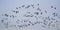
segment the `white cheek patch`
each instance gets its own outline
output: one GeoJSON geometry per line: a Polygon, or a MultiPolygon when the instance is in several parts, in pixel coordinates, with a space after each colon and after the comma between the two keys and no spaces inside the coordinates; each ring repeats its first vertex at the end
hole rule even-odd
{"type": "MultiPolygon", "coordinates": [[[[21,1],[20,0],[16,0],[14,2],[16,1],[15,5],[17,5],[17,6],[12,6],[12,7],[10,7],[11,5],[8,6],[8,7],[6,7],[7,9],[4,9],[5,7],[1,7],[3,10],[0,9],[0,28],[1,30],[60,30],[59,28],[60,28],[60,9],[59,9],[59,5],[55,3],[58,3],[59,1],[56,0],[54,1],[54,0],[52,0],[50,1],[50,0],[49,1],[47,0],[45,1],[45,0],[31,0],[31,1],[30,0],[28,1],[28,0],[25,1],[22,1],[22,0],[21,1]],[[51,2],[53,2],[51,3],[51,2]],[[24,2],[24,3],[23,3],[24,2]]],[[[14,4],[13,2],[12,4],[14,4]]],[[[7,6],[5,5],[5,6],[7,6]]],[[[7,0],[6,0],[7,1],[7,0]]],[[[12,1],[12,0],[11,1],[12,1]]],[[[11,3],[11,2],[10,2],[11,3]]],[[[8,3],[7,3],[8,4],[8,3]]]]}

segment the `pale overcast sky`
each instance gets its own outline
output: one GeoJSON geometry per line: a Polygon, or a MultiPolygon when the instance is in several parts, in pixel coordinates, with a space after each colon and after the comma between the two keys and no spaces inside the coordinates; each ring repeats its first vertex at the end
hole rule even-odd
{"type": "MultiPolygon", "coordinates": [[[[0,30],[58,30],[58,29],[60,30],[59,28],[60,28],[60,0],[0,0],[0,30]],[[48,25],[46,25],[46,28],[45,27],[42,27],[43,22],[42,24],[30,25],[30,26],[27,25],[29,27],[26,27],[24,26],[23,27],[19,29],[18,25],[24,25],[24,24],[28,24],[28,22],[26,23],[25,21],[23,24],[22,21],[27,20],[27,21],[32,21],[33,24],[34,24],[34,22],[46,20],[42,18],[48,17],[49,16],[49,18],[51,19],[51,18],[57,19],[54,21],[52,22],[59,21],[58,23],[51,23],[56,25],[56,27],[53,27],[54,25],[53,26],[51,25],[51,27],[50,28],[48,28],[48,25]],[[25,14],[27,14],[33,16],[33,17],[25,17],[25,14]],[[39,15],[34,14],[34,12],[39,12],[39,15]],[[37,11],[38,7],[41,9],[41,11],[37,11]],[[25,7],[27,7],[28,5],[30,5],[30,7],[26,9],[25,7]],[[54,17],[53,13],[57,13],[55,14],[56,15],[56,17],[54,17]],[[6,23],[8,22],[8,28],[6,28],[7,24],[6,23]],[[15,11],[19,11],[15,13],[15,12],[13,12],[15,10],[15,11]],[[31,14],[28,14],[27,12],[30,12],[31,14]],[[18,23],[16,21],[21,21],[18,23]],[[2,24],[2,20],[4,20],[2,24]],[[24,5],[24,7],[21,6],[24,5]],[[33,7],[31,5],[33,5],[33,7]],[[46,13],[46,11],[48,12],[46,13]],[[42,12],[42,14],[40,14],[42,12]],[[8,15],[8,17],[6,17],[8,15]],[[15,17],[15,18],[12,18],[15,17]],[[19,7],[21,7],[19,8],[19,7]],[[47,10],[45,11],[45,10],[47,10]],[[6,15],[6,14],[8,14],[6,15]],[[14,16],[12,17],[12,16],[14,16]],[[39,5],[38,5],[39,4],[39,5]],[[33,7],[34,7],[34,8],[33,7]],[[16,14],[17,13],[17,14],[16,14]],[[5,14],[5,15],[4,14],[5,14]],[[57,14],[57,15],[56,14],[57,14]],[[6,15],[6,16],[5,15],[6,15]],[[7,19],[6,19],[7,18],[7,19]],[[15,25],[15,26],[14,26],[15,25]]],[[[49,24],[50,23],[50,21],[47,22],[47,24],[49,24]]],[[[52,21],[52,20],[51,20],[52,21]]],[[[45,26],[45,25],[44,26],[45,26]]]]}

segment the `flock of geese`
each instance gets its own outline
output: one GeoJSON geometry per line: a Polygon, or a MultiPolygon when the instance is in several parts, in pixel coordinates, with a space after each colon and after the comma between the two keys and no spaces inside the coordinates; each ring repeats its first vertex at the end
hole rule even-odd
{"type": "MultiPolygon", "coordinates": [[[[57,17],[58,19],[60,19],[60,14],[57,13],[55,12],[52,12],[52,14],[49,15],[52,15],[52,17],[48,15],[45,15],[45,14],[49,14],[49,12],[48,12],[49,10],[44,10],[44,11],[39,6],[40,6],[40,4],[31,4],[26,6],[26,5],[22,5],[22,6],[18,7],[15,8],[15,10],[11,10],[11,14],[6,14],[9,13],[10,10],[9,11],[7,11],[7,13],[4,14],[1,14],[3,18],[0,20],[2,24],[5,26],[5,28],[9,28],[9,27],[15,27],[20,29],[20,28],[28,27],[28,26],[33,26],[37,24],[40,24],[41,27],[46,28],[47,27],[47,28],[52,28],[53,27],[53,28],[56,28],[60,30],[59,28],[56,27],[59,27],[60,24],[60,21],[58,20],[55,17],[57,17]],[[34,7],[37,6],[37,8],[34,7]],[[30,9],[30,8],[32,8],[30,9]],[[22,10],[22,9],[24,9],[22,10]],[[27,11],[25,12],[25,11],[27,11]],[[23,16],[21,17],[21,16],[23,16]],[[31,11],[30,10],[31,10],[31,11]],[[21,12],[22,12],[22,13],[21,12]],[[21,14],[20,14],[21,13],[21,14]],[[22,15],[21,14],[22,14],[22,15]],[[45,16],[44,16],[45,15],[45,16]],[[4,17],[3,16],[4,16],[4,17]],[[46,16],[46,17],[45,16],[46,16]],[[25,19],[26,18],[26,19],[25,19]],[[14,24],[15,23],[15,24],[14,24]]],[[[50,8],[56,10],[57,8],[53,6],[50,6],[50,8]]]]}

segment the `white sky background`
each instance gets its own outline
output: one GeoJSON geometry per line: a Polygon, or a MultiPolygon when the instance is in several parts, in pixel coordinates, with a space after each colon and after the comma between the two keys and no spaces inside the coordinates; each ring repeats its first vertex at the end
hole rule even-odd
{"type": "MultiPolygon", "coordinates": [[[[11,14],[13,14],[19,16],[14,19],[9,17],[7,18],[9,18],[8,21],[11,19],[11,22],[13,22],[12,24],[16,24],[17,23],[13,23],[17,20],[15,19],[23,19],[26,17],[21,17],[26,13],[24,12],[30,11],[33,15],[33,11],[34,12],[37,10],[34,10],[38,7],[37,4],[39,4],[39,9],[40,7],[43,13],[45,9],[46,10],[49,12],[45,15],[45,14],[41,16],[45,17],[43,16],[48,16],[52,17],[51,13],[52,14],[54,12],[58,13],[60,16],[60,0],[0,0],[0,30],[53,30],[58,28],[53,28],[47,29],[49,28],[43,29],[45,28],[40,27],[40,25],[38,24],[34,26],[30,26],[25,28],[20,29],[16,28],[8,28],[8,29],[4,27],[5,26],[1,23],[1,19],[6,16],[2,16],[2,14],[6,13],[10,15],[11,14]],[[34,9],[32,8],[27,9],[27,10],[23,8],[19,9],[18,10],[22,13],[20,14],[15,14],[10,11],[12,10],[16,10],[16,7],[20,7],[20,6],[24,5],[28,6],[26,5],[31,5],[32,4],[36,5],[34,7],[36,8],[34,9]],[[56,7],[56,10],[52,8],[51,7],[51,6],[56,7]],[[15,21],[13,21],[13,20],[14,20],[15,21]]],[[[26,18],[27,19],[31,19],[33,22],[35,20],[36,21],[34,18],[26,18]]],[[[55,17],[55,19],[60,20],[59,18],[55,17]]],[[[41,20],[41,19],[40,18],[40,20],[41,20]]]]}

